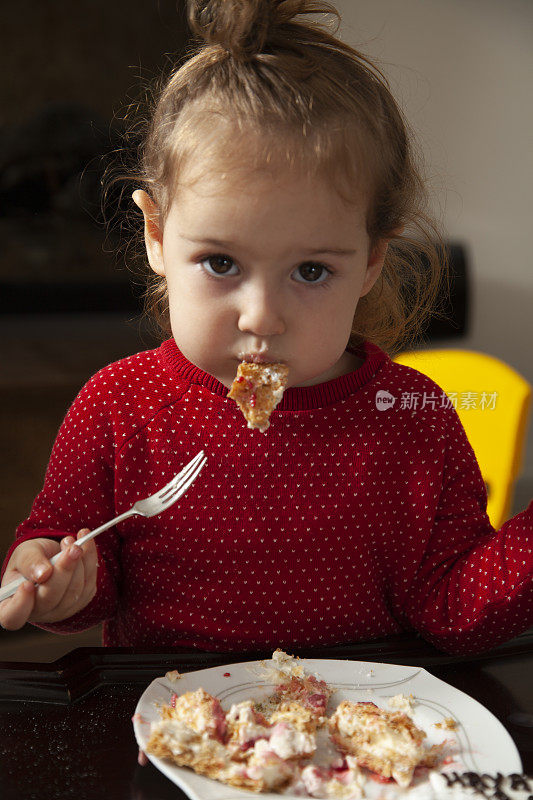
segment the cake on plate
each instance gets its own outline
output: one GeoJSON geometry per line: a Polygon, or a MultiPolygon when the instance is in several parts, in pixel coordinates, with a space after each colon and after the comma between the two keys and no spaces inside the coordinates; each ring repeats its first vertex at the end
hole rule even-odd
{"type": "Polygon", "coordinates": [[[416,766],[435,766],[441,752],[438,747],[428,749],[424,746],[425,732],[416,726],[411,718],[403,711],[389,711],[382,709],[372,702],[360,702],[356,703],[345,700],[339,704],[327,723],[333,740],[342,752],[356,759],[358,766],[366,768],[385,779],[393,778],[402,788],[410,785],[416,766]]]}
{"type": "Polygon", "coordinates": [[[278,791],[296,778],[301,761],[312,756],[316,748],[315,734],[300,730],[281,715],[273,722],[266,719],[255,707],[251,700],[232,705],[228,713],[220,715],[220,703],[200,688],[177,698],[174,706],[163,706],[160,720],[152,725],[150,739],[147,746],[147,753],[168,759],[179,766],[189,767],[199,774],[236,787],[258,791],[278,791]]]}
{"type": "MultiPolygon", "coordinates": [[[[251,672],[273,690],[259,699],[251,697],[231,705],[225,712],[219,700],[201,688],[178,695],[172,692],[171,703],[160,707],[158,721],[152,722],[146,752],[231,786],[258,792],[289,793],[300,797],[333,798],[340,800],[359,800],[366,795],[365,788],[368,778],[395,784],[402,790],[411,786],[415,770],[419,767],[432,768],[442,758],[441,745],[427,747],[424,742],[426,735],[404,711],[383,709],[371,702],[340,701],[334,709],[328,708],[335,689],[319,677],[308,673],[301,661],[277,649],[269,660],[250,667],[251,672]]],[[[392,706],[411,708],[413,699],[399,696],[392,699],[392,706]]]]}

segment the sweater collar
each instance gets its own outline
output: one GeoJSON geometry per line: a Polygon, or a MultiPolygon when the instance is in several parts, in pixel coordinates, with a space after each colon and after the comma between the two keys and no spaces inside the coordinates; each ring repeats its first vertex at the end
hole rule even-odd
{"type": "MultiPolygon", "coordinates": [[[[361,346],[352,350],[364,362],[354,371],[323,383],[307,387],[292,387],[286,390],[276,410],[287,411],[296,411],[324,407],[346,398],[366,385],[390,360],[387,354],[375,344],[365,340],[361,346]]],[[[177,347],[175,339],[171,338],[162,343],[159,349],[160,363],[174,376],[185,380],[189,383],[203,386],[213,393],[222,397],[227,395],[228,389],[214,377],[200,369],[186,358],[177,347]]]]}

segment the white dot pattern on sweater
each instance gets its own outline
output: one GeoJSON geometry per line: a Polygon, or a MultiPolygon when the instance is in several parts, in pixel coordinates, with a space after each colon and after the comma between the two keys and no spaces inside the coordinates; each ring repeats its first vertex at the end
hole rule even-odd
{"type": "Polygon", "coordinates": [[[105,620],[104,641],[111,645],[194,646],[209,649],[249,649],[328,644],[376,638],[413,628],[439,647],[458,652],[482,650],[521,631],[532,623],[532,507],[494,533],[485,512],[485,489],[474,456],[453,408],[376,410],[376,393],[383,389],[398,397],[404,392],[440,391],[427,377],[391,362],[377,347],[367,344],[365,365],[357,372],[324,385],[288,391],[265,434],[248,430],[238,409],[215,380],[189,365],[171,340],[158,349],[124,359],[100,371],[77,396],[57,437],[43,488],[28,519],[17,530],[17,541],[39,535],[62,536],[84,527],[95,527],[161,487],[202,447],[209,462],[189,492],[171,509],[152,519],[132,518],[96,539],[99,553],[98,593],[89,606],[73,618],[46,628],[68,632],[105,620]]]}

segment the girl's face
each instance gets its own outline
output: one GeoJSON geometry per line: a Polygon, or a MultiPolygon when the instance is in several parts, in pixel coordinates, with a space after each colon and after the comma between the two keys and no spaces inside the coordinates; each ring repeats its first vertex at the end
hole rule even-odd
{"type": "Polygon", "coordinates": [[[353,370],[359,363],[346,349],[358,300],[371,289],[381,270],[386,250],[386,242],[371,252],[365,225],[366,208],[362,199],[359,206],[348,206],[325,181],[287,172],[270,174],[250,173],[247,179],[221,178],[219,172],[206,171],[186,188],[178,189],[162,231],[153,221],[158,211],[146,193],[135,191],[134,199],[144,213],[147,250],[151,268],[167,280],[172,334],[184,357],[229,387],[242,360],[282,362],[289,366],[289,386],[310,386],[339,376],[353,370]]]}

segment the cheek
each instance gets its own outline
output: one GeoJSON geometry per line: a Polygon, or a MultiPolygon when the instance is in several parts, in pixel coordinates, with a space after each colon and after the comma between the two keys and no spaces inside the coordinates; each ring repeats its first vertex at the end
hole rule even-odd
{"type": "Polygon", "coordinates": [[[353,320],[361,295],[363,287],[364,275],[359,273],[349,283],[339,295],[336,304],[336,313],[332,315],[332,319],[337,325],[351,328],[353,320]]]}
{"type": "Polygon", "coordinates": [[[184,276],[171,272],[167,276],[167,283],[171,313],[184,316],[192,316],[202,309],[203,304],[201,296],[194,282],[189,279],[187,275],[184,276]]]}
{"type": "Polygon", "coordinates": [[[302,316],[302,323],[306,328],[311,330],[315,329],[321,331],[321,335],[329,339],[338,336],[340,332],[351,328],[359,296],[360,285],[356,285],[343,283],[342,287],[331,290],[315,290],[318,296],[312,308],[307,310],[302,316]]]}
{"type": "Polygon", "coordinates": [[[180,330],[184,334],[193,335],[203,340],[211,336],[218,331],[221,335],[227,326],[229,312],[221,298],[208,291],[196,281],[170,280],[168,282],[169,293],[170,313],[173,329],[180,330]]]}

